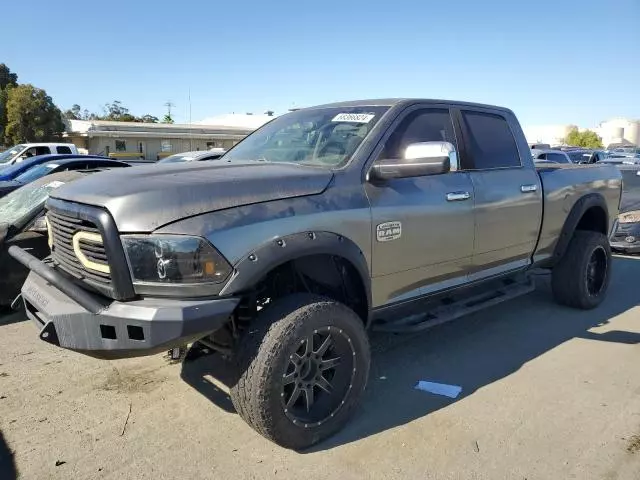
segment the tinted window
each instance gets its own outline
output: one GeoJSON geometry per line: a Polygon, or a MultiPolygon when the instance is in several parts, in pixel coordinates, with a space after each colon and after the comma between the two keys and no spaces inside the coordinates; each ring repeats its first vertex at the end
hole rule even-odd
{"type": "Polygon", "coordinates": [[[50,154],[51,152],[49,148],[50,147],[41,146],[37,146],[39,147],[35,147],[35,154],[36,156],[41,155],[50,154]]]}
{"type": "Polygon", "coordinates": [[[519,167],[521,164],[515,140],[507,122],[504,118],[498,115],[477,112],[463,111],[462,118],[468,149],[468,154],[474,169],[489,169],[511,167],[519,167]]]}
{"type": "Polygon", "coordinates": [[[438,141],[446,141],[451,143],[456,146],[455,136],[450,115],[448,109],[425,109],[413,112],[404,119],[388,139],[382,152],[380,158],[390,159],[403,157],[404,151],[409,144],[421,142],[438,141]]]}
{"type": "Polygon", "coordinates": [[[568,163],[566,158],[565,155],[558,153],[548,153],[547,155],[547,159],[554,162],[561,163],[568,163]]]}
{"type": "Polygon", "coordinates": [[[69,146],[58,146],[57,149],[57,153],[60,154],[71,154],[72,152],[69,146]]]}

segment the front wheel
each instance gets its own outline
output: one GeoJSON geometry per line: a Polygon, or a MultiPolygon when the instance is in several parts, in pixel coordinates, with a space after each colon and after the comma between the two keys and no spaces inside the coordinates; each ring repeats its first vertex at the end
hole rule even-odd
{"type": "Polygon", "coordinates": [[[554,297],[558,303],[580,309],[592,309],[599,305],[604,299],[610,282],[612,257],[609,242],[606,236],[598,232],[586,231],[576,231],[573,236],[563,257],[552,272],[552,289],[554,297]]]}
{"type": "Polygon", "coordinates": [[[295,294],[275,301],[260,314],[256,324],[250,326],[235,355],[240,378],[231,389],[231,399],[237,411],[246,422],[265,437],[286,448],[304,449],[328,437],[343,427],[363,396],[370,368],[370,351],[366,332],[362,320],[349,308],[330,299],[308,294],[295,294]]]}

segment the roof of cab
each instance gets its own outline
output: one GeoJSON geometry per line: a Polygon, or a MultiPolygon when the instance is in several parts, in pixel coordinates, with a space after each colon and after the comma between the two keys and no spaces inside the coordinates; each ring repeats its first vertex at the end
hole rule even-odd
{"type": "Polygon", "coordinates": [[[511,112],[508,108],[492,105],[461,101],[438,99],[414,98],[388,98],[386,99],[371,99],[347,101],[326,104],[308,107],[306,109],[341,107],[380,106],[385,106],[389,107],[401,105],[409,105],[417,103],[425,103],[444,104],[461,106],[486,108],[511,112]]]}

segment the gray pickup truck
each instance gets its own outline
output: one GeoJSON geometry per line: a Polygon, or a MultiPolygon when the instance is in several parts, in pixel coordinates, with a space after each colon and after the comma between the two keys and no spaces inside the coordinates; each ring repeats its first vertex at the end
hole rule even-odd
{"type": "Polygon", "coordinates": [[[618,213],[622,176],[613,166],[546,165],[536,169],[518,120],[510,110],[493,106],[437,100],[398,99],[348,102],[303,109],[276,118],[235,146],[218,162],[145,167],[97,174],[54,191],[47,204],[52,256],[43,262],[14,246],[10,254],[32,270],[21,291],[27,314],[39,328],[42,341],[104,359],[151,354],[187,345],[222,352],[236,373],[229,390],[237,412],[259,433],[285,447],[303,449],[340,430],[363,396],[371,362],[367,330],[414,332],[532,291],[531,269],[551,271],[553,296],[560,304],[583,309],[595,308],[605,297],[611,274],[611,253],[607,238],[618,213]]]}

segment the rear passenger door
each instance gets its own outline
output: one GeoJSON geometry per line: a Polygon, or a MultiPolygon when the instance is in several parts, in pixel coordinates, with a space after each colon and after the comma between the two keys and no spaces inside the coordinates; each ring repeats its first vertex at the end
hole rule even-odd
{"type": "Polygon", "coordinates": [[[470,175],[474,190],[475,234],[472,266],[469,278],[475,280],[528,266],[537,241],[542,218],[542,191],[539,177],[529,158],[524,158],[529,150],[515,117],[504,111],[478,108],[461,108],[457,115],[464,140],[463,162],[470,175]],[[523,139],[519,145],[517,138],[523,139]],[[517,129],[518,137],[513,134],[517,129]]]}

